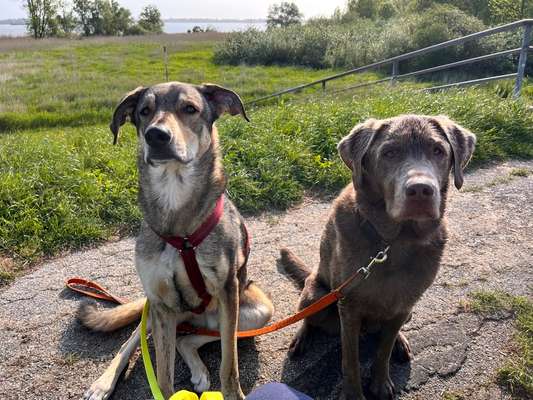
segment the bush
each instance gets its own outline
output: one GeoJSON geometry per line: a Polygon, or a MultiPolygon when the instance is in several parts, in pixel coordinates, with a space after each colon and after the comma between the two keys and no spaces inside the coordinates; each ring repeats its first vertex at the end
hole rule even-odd
{"type": "Polygon", "coordinates": [[[307,25],[302,27],[294,25],[286,28],[269,28],[268,33],[259,31],[253,28],[243,32],[238,32],[231,35],[231,39],[216,47],[214,58],[215,63],[237,65],[243,63],[251,64],[276,65],[286,65],[290,64],[321,68],[325,66],[324,57],[330,40],[328,27],[318,25],[307,25]]]}
{"type": "MultiPolygon", "coordinates": [[[[355,68],[411,51],[480,31],[486,28],[482,21],[452,6],[436,4],[418,13],[406,14],[387,19],[371,19],[351,16],[349,22],[343,19],[347,15],[310,20],[306,25],[272,29],[265,31],[251,30],[230,34],[226,41],[216,47],[214,60],[220,64],[302,65],[318,68],[355,68]]],[[[468,42],[462,45],[451,47],[401,63],[401,72],[438,65],[502,50],[518,45],[520,33],[499,34],[485,40],[468,42]]],[[[461,68],[463,72],[475,71],[476,74],[488,72],[493,74],[513,71],[515,58],[506,57],[484,62],[461,68]]]]}

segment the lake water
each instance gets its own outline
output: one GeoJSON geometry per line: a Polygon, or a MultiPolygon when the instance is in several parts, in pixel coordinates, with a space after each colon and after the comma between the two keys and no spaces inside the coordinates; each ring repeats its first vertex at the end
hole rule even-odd
{"type": "MultiPolygon", "coordinates": [[[[252,27],[258,29],[262,30],[266,29],[266,23],[256,22],[257,23],[241,22],[166,22],[164,24],[164,33],[185,33],[189,30],[192,30],[195,26],[199,26],[204,29],[207,27],[214,27],[217,31],[221,32],[242,31],[252,27]]],[[[26,36],[27,34],[25,25],[0,25],[0,36],[10,36],[15,37],[26,36]]]]}

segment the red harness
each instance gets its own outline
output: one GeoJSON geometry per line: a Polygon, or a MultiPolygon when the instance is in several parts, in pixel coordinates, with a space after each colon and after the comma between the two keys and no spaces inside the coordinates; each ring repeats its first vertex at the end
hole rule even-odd
{"type": "MultiPolygon", "coordinates": [[[[178,250],[183,260],[188,277],[198,296],[202,301],[200,305],[190,311],[196,314],[202,314],[210,303],[212,297],[208,292],[196,258],[195,250],[211,232],[218,223],[223,213],[224,199],[224,195],[221,195],[217,201],[215,208],[208,218],[202,224],[197,230],[187,237],[173,236],[166,236],[158,235],[169,244],[178,250]]],[[[245,256],[248,257],[249,249],[249,237],[245,227],[244,229],[246,234],[245,251],[245,256]]]]}

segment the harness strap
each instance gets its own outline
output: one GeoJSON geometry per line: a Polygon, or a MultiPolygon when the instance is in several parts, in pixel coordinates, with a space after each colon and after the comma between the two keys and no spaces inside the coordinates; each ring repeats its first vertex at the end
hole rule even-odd
{"type": "Polygon", "coordinates": [[[224,195],[221,195],[218,200],[213,211],[197,230],[187,237],[158,235],[166,242],[178,250],[183,260],[188,277],[192,285],[201,301],[200,305],[191,310],[194,314],[202,314],[210,303],[212,297],[208,292],[196,258],[195,248],[201,244],[219,222],[223,212],[224,202],[224,195]]]}
{"type": "Polygon", "coordinates": [[[189,248],[181,251],[180,253],[183,260],[188,277],[199,298],[202,300],[199,306],[195,307],[191,311],[196,314],[202,314],[210,303],[212,296],[208,292],[202,275],[201,274],[197,260],[194,248],[189,248]]]}

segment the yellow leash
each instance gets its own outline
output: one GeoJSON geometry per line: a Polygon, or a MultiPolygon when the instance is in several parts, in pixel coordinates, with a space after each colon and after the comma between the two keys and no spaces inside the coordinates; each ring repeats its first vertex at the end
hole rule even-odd
{"type": "MultiPolygon", "coordinates": [[[[155,400],[165,400],[165,399],[159,387],[149,352],[147,338],[147,322],[149,310],[149,302],[147,298],[144,306],[141,319],[141,324],[140,337],[142,358],[148,382],[153,396],[155,400]]],[[[170,400],[198,400],[198,396],[194,393],[188,391],[182,390],[171,396],[170,400]]],[[[199,400],[223,400],[223,395],[219,392],[204,392],[199,400]]]]}

